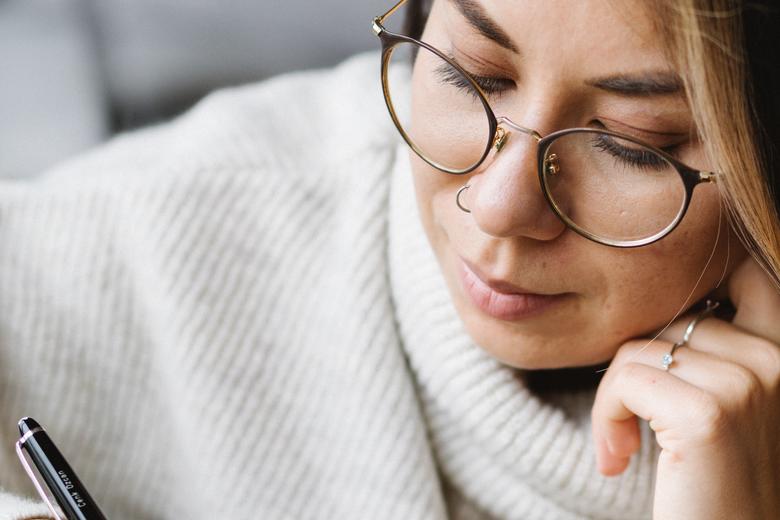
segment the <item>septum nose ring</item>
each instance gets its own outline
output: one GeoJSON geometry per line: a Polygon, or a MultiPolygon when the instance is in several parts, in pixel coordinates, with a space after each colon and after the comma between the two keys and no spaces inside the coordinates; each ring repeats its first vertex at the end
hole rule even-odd
{"type": "Polygon", "coordinates": [[[466,213],[471,213],[470,209],[467,208],[461,203],[460,198],[462,193],[470,188],[470,184],[466,184],[463,186],[457,191],[456,196],[456,204],[460,210],[461,210],[466,213]]]}

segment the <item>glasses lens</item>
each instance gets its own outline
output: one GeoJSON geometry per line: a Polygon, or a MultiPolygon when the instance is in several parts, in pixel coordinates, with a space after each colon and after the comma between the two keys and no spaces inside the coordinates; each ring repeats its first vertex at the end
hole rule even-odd
{"type": "Polygon", "coordinates": [[[651,238],[663,232],[676,222],[683,211],[686,195],[686,189],[676,168],[662,156],[651,149],[631,141],[600,132],[572,132],[555,139],[545,150],[543,175],[548,193],[559,212],[577,227],[599,238],[621,242],[628,242],[651,238]]]}
{"type": "Polygon", "coordinates": [[[405,138],[418,155],[442,169],[455,173],[472,168],[480,161],[488,148],[490,140],[490,119],[477,90],[471,80],[436,54],[416,44],[403,42],[395,46],[389,59],[386,77],[386,94],[394,112],[396,122],[405,138]]]}

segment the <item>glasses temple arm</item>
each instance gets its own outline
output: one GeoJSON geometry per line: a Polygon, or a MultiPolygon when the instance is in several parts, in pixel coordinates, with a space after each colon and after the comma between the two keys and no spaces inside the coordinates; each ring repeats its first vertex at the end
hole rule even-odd
{"type": "Polygon", "coordinates": [[[382,24],[386,18],[393,14],[397,10],[408,0],[400,0],[392,7],[385,13],[379,16],[374,19],[375,23],[382,24]]]}

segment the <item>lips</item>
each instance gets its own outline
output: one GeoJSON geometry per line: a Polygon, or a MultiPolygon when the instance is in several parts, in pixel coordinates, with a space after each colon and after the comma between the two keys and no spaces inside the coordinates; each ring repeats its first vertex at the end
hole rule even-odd
{"type": "Polygon", "coordinates": [[[491,279],[479,274],[476,268],[462,259],[460,273],[463,287],[473,304],[483,312],[497,319],[513,321],[539,316],[547,310],[566,299],[568,293],[554,294],[544,294],[536,293],[502,280],[491,279]]]}

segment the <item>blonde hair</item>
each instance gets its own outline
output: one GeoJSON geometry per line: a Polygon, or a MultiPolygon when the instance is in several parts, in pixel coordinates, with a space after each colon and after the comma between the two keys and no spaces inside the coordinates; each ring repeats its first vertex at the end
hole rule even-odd
{"type": "MultiPolygon", "coordinates": [[[[757,95],[757,84],[764,81],[768,83],[765,99],[777,92],[778,64],[758,63],[760,49],[748,47],[747,36],[755,37],[756,28],[747,23],[746,15],[755,23],[758,17],[777,16],[777,9],[767,8],[760,12],[748,13],[741,2],[722,0],[659,0],[661,29],[666,32],[670,57],[681,73],[691,110],[708,158],[716,170],[726,174],[719,179],[721,192],[733,228],[748,251],[765,270],[780,290],[780,218],[778,214],[778,195],[775,191],[778,173],[778,146],[777,123],[771,121],[779,117],[776,105],[766,113],[766,100],[757,95]]],[[[775,26],[769,30],[778,31],[780,27],[775,26]]],[[[769,100],[770,106],[778,100],[769,100]]]]}

